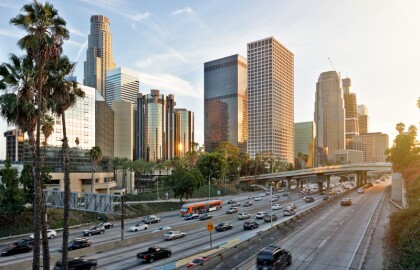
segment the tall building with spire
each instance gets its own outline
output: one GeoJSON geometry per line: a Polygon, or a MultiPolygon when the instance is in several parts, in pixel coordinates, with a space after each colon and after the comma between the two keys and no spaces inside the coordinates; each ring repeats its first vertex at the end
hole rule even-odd
{"type": "Polygon", "coordinates": [[[351,80],[350,78],[346,78],[342,80],[343,91],[344,95],[345,108],[346,116],[346,139],[348,139],[354,136],[359,135],[359,127],[358,118],[357,103],[356,94],[350,92],[351,86],[351,80]]]}
{"type": "Polygon", "coordinates": [[[315,109],[314,120],[316,124],[316,149],[315,166],[320,166],[323,162],[334,161],[334,151],[346,148],[346,120],[345,122],[346,117],[344,99],[343,95],[342,82],[339,75],[336,71],[328,71],[320,74],[316,87],[315,109]],[[325,153],[322,155],[319,153],[325,153]]]}
{"type": "Polygon", "coordinates": [[[84,63],[84,77],[83,84],[94,88],[106,99],[106,94],[105,90],[106,86],[105,80],[107,71],[116,67],[113,56],[112,49],[112,35],[110,29],[110,22],[108,18],[102,15],[93,15],[90,20],[91,24],[90,33],[88,37],[88,46],[86,56],[86,60],[84,63]]]}
{"type": "Polygon", "coordinates": [[[247,146],[249,155],[254,158],[257,155],[266,156],[272,156],[284,162],[293,163],[294,159],[294,54],[273,37],[263,39],[253,42],[247,44],[248,74],[248,142],[247,146]]]}

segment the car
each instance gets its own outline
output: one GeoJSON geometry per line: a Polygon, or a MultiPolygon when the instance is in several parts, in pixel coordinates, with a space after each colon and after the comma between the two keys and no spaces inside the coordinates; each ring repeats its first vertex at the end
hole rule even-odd
{"type": "MultiPolygon", "coordinates": [[[[79,258],[69,258],[68,261],[68,269],[81,270],[90,269],[94,269],[97,267],[97,263],[98,264],[96,259],[88,259],[81,257],[77,257],[79,258]]],[[[57,261],[53,269],[54,270],[59,270],[63,269],[62,263],[61,259],[60,261],[57,261]]]]}
{"type": "Polygon", "coordinates": [[[332,190],[327,193],[330,195],[335,195],[335,190],[332,190]]]}
{"type": "Polygon", "coordinates": [[[368,182],[367,185],[367,187],[373,187],[373,183],[372,182],[368,182]]]}
{"type": "Polygon", "coordinates": [[[247,198],[250,200],[251,200],[255,197],[252,195],[251,195],[247,198]]]}
{"type": "Polygon", "coordinates": [[[252,216],[248,213],[244,212],[240,213],[239,213],[237,217],[238,217],[238,220],[241,220],[248,219],[252,216]]]}
{"type": "Polygon", "coordinates": [[[263,219],[263,218],[266,213],[267,212],[258,212],[256,215],[256,219],[263,219]]]}
{"type": "Polygon", "coordinates": [[[114,224],[110,222],[104,222],[97,225],[98,226],[104,226],[105,229],[109,229],[113,228],[114,224]]]}
{"type": "Polygon", "coordinates": [[[259,196],[261,197],[265,197],[266,195],[266,193],[260,193],[259,196]]]}
{"type": "MultiPolygon", "coordinates": [[[[52,239],[56,237],[57,236],[57,232],[53,230],[49,229],[47,231],[47,237],[48,239],[52,239]]],[[[31,234],[29,237],[29,238],[34,239],[34,234],[31,234]]],[[[42,239],[42,234],[41,232],[40,238],[42,239]]]]}
{"type": "MultiPolygon", "coordinates": [[[[83,248],[89,247],[92,245],[92,241],[86,238],[77,238],[73,240],[71,240],[68,244],[68,250],[75,250],[83,248]]],[[[59,251],[60,252],[62,252],[61,248],[59,251]]]]}
{"type": "Polygon", "coordinates": [[[336,191],[337,196],[338,195],[342,193],[339,189],[338,191],[336,191]]]}
{"type": "Polygon", "coordinates": [[[273,196],[270,201],[272,202],[276,202],[280,199],[276,196],[273,196]]]}
{"type": "Polygon", "coordinates": [[[259,197],[255,197],[254,200],[257,201],[261,201],[262,199],[262,197],[258,196],[259,197]]]}
{"type": "Polygon", "coordinates": [[[165,226],[163,227],[159,227],[159,228],[154,230],[153,233],[167,231],[172,229],[173,228],[169,226],[165,226]]]}
{"type": "Polygon", "coordinates": [[[104,226],[95,226],[88,229],[89,230],[84,230],[83,232],[83,236],[90,236],[98,234],[102,234],[105,233],[105,229],[104,226]]]}
{"type": "Polygon", "coordinates": [[[210,258],[209,257],[204,257],[206,256],[202,257],[198,257],[196,258],[185,266],[188,268],[190,268],[196,265],[202,265],[203,262],[208,260],[210,258]]]}
{"type": "Polygon", "coordinates": [[[144,223],[147,224],[158,223],[162,220],[157,216],[155,215],[152,215],[145,217],[143,220],[144,223]]]}
{"type": "Polygon", "coordinates": [[[248,207],[253,205],[252,201],[247,201],[247,203],[246,201],[244,205],[242,206],[247,207],[248,207]]]}
{"type": "Polygon", "coordinates": [[[349,198],[343,198],[341,201],[341,206],[351,206],[352,204],[352,200],[349,198]]]}
{"type": "Polygon", "coordinates": [[[226,215],[227,214],[237,213],[238,211],[238,207],[232,207],[230,208],[226,211],[226,215]]]}
{"type": "Polygon", "coordinates": [[[279,204],[275,204],[272,206],[272,210],[278,210],[283,208],[283,206],[279,204]]]}
{"type": "Polygon", "coordinates": [[[199,218],[199,214],[195,213],[190,213],[184,216],[184,220],[188,220],[197,219],[199,218]]]}
{"type": "Polygon", "coordinates": [[[326,193],[325,191],[322,191],[318,194],[323,195],[327,194],[326,193]]]}
{"type": "Polygon", "coordinates": [[[162,248],[157,246],[151,246],[153,247],[149,247],[147,251],[138,253],[136,256],[137,258],[146,262],[151,263],[158,259],[167,258],[171,257],[172,253],[170,249],[166,248],[162,248]]]}
{"type": "Polygon", "coordinates": [[[269,222],[277,220],[278,216],[277,218],[277,215],[273,214],[266,213],[268,214],[264,215],[263,219],[265,222],[269,222]]]}
{"type": "Polygon", "coordinates": [[[228,204],[232,204],[237,202],[234,200],[230,200],[226,203],[228,204]]]}
{"type": "Polygon", "coordinates": [[[283,193],[283,196],[289,196],[289,194],[290,193],[287,192],[283,193]]]}
{"type": "Polygon", "coordinates": [[[292,257],[291,252],[284,249],[280,247],[274,246],[268,246],[259,252],[256,259],[256,267],[258,270],[267,269],[282,269],[287,266],[292,264],[292,257]]]}
{"type": "Polygon", "coordinates": [[[375,182],[376,184],[380,184],[382,182],[380,180],[376,180],[375,182]]]}
{"type": "Polygon", "coordinates": [[[288,216],[295,215],[296,213],[294,209],[290,208],[289,209],[285,209],[283,210],[283,214],[284,216],[288,216]]]}
{"type": "Polygon", "coordinates": [[[208,214],[204,214],[200,216],[199,219],[200,220],[206,220],[214,218],[213,217],[213,216],[208,214]]]}
{"type": "Polygon", "coordinates": [[[359,194],[363,194],[364,193],[364,189],[362,187],[358,189],[357,193],[359,194]]]}
{"type": "Polygon", "coordinates": [[[305,202],[308,203],[313,202],[316,200],[312,197],[309,196],[305,198],[305,202]]]}
{"type": "Polygon", "coordinates": [[[228,223],[222,223],[218,224],[215,228],[215,230],[221,232],[219,231],[224,231],[232,229],[232,225],[231,225],[228,223]]]}
{"type": "Polygon", "coordinates": [[[27,244],[32,245],[33,247],[34,243],[34,239],[32,238],[28,238],[30,237],[26,238],[20,240],[13,243],[12,244],[12,245],[27,244]]]}
{"type": "Polygon", "coordinates": [[[255,221],[246,221],[243,225],[243,229],[246,230],[252,230],[259,227],[259,224],[255,221]]]}
{"type": "Polygon", "coordinates": [[[239,202],[235,202],[234,204],[233,202],[231,206],[234,207],[238,207],[242,204],[239,202]]]}
{"type": "Polygon", "coordinates": [[[29,252],[33,250],[33,244],[29,244],[28,242],[18,242],[18,244],[12,244],[2,250],[1,251],[0,255],[3,256],[7,256],[24,253],[29,252]]]}
{"type": "Polygon", "coordinates": [[[297,205],[294,203],[288,205],[287,204],[286,209],[297,209],[297,205]]]}
{"type": "Polygon", "coordinates": [[[187,235],[183,232],[179,231],[170,231],[164,234],[164,239],[167,240],[173,240],[179,238],[183,238],[187,235]]]}
{"type": "Polygon", "coordinates": [[[129,231],[132,232],[136,232],[142,230],[146,230],[148,229],[148,225],[143,223],[139,223],[129,228],[129,231]]]}
{"type": "Polygon", "coordinates": [[[329,200],[329,196],[324,196],[323,199],[325,201],[329,200]]]}

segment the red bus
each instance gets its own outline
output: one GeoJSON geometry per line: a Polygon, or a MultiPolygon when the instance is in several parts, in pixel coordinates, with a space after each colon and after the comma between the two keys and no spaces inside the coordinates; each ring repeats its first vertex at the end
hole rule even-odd
{"type": "Polygon", "coordinates": [[[190,213],[199,213],[199,214],[212,211],[220,210],[222,207],[222,201],[220,200],[210,200],[208,201],[196,202],[192,203],[184,204],[180,210],[181,216],[183,216],[190,213]]]}

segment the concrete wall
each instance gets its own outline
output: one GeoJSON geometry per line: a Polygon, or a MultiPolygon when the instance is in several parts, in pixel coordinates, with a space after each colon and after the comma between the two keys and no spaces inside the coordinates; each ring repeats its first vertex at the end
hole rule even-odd
{"type": "Polygon", "coordinates": [[[391,199],[397,202],[402,202],[402,175],[399,173],[393,173],[392,176],[392,184],[391,195],[391,199]]]}

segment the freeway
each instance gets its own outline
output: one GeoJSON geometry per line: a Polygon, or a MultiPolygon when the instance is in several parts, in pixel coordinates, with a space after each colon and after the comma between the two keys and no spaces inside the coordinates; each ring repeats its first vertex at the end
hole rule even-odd
{"type": "MultiPolygon", "coordinates": [[[[203,229],[188,231],[185,239],[174,240],[174,244],[168,242],[164,242],[161,235],[151,240],[116,250],[93,255],[88,258],[98,258],[100,266],[104,269],[129,269],[133,264],[137,268],[138,261],[135,258],[135,254],[140,251],[146,249],[151,245],[159,245],[173,249],[174,256],[170,259],[178,258],[181,259],[197,252],[197,250],[204,250],[208,248],[208,232],[204,229],[207,222],[203,222],[203,229]],[[197,239],[207,239],[204,241],[197,239]]],[[[230,215],[225,214],[228,205],[226,203],[222,211],[213,212],[214,218],[221,217],[229,220],[234,227],[233,230],[214,235],[214,245],[222,245],[231,241],[242,241],[255,235],[258,230],[251,231],[243,234],[242,227],[243,221],[237,221],[236,214],[230,215]]],[[[168,225],[175,229],[179,226],[195,222],[201,222],[196,220],[186,221],[181,218],[178,211],[168,212],[161,216],[162,220],[161,224],[152,224],[147,231],[143,231],[134,233],[124,232],[127,238],[142,234],[148,234],[158,227],[168,225]]],[[[94,244],[104,243],[120,239],[120,233],[119,224],[114,224],[114,228],[106,231],[105,234],[90,237],[94,244]]],[[[255,214],[257,211],[268,210],[270,205],[269,196],[265,196],[262,201],[255,201],[253,207],[240,207],[240,211],[245,211],[255,214]]],[[[293,202],[298,204],[300,211],[314,204],[305,204],[302,200],[302,196],[296,195],[296,191],[290,193],[290,197],[281,197],[280,204],[285,205],[293,202]]],[[[8,257],[0,257],[0,267],[18,261],[32,259],[32,253],[27,253],[8,257]]],[[[57,238],[49,240],[51,254],[56,254],[61,247],[61,235],[59,234],[57,238]]],[[[225,204],[228,199],[234,199],[243,203],[248,200],[248,195],[240,195],[223,198],[225,204]]],[[[73,230],[70,234],[70,239],[76,238],[81,236],[81,230],[73,230]]],[[[126,223],[126,229],[140,221],[132,220],[126,223]]],[[[270,224],[262,224],[259,229],[262,230],[269,228],[270,224]]],[[[322,201],[319,195],[314,195],[317,204],[322,201]]],[[[281,222],[284,218],[281,217],[275,224],[281,222]]],[[[0,248],[6,247],[4,243],[0,248]]]]}
{"type": "MultiPolygon", "coordinates": [[[[362,245],[369,237],[366,233],[369,225],[371,224],[373,215],[380,210],[384,201],[386,189],[390,186],[390,181],[388,180],[366,190],[364,194],[359,194],[352,192],[347,196],[353,199],[353,205],[349,207],[342,206],[338,203],[324,211],[320,211],[319,216],[280,240],[265,244],[280,246],[292,252],[293,264],[286,269],[360,269],[364,261],[365,257],[359,254],[366,254],[366,249],[369,248],[369,243],[362,245]]],[[[257,254],[260,249],[256,249],[252,254],[244,254],[238,255],[231,260],[242,262],[235,265],[236,269],[256,269],[255,263],[257,254]]],[[[216,269],[227,269],[228,263],[222,263],[216,269]]]]}

